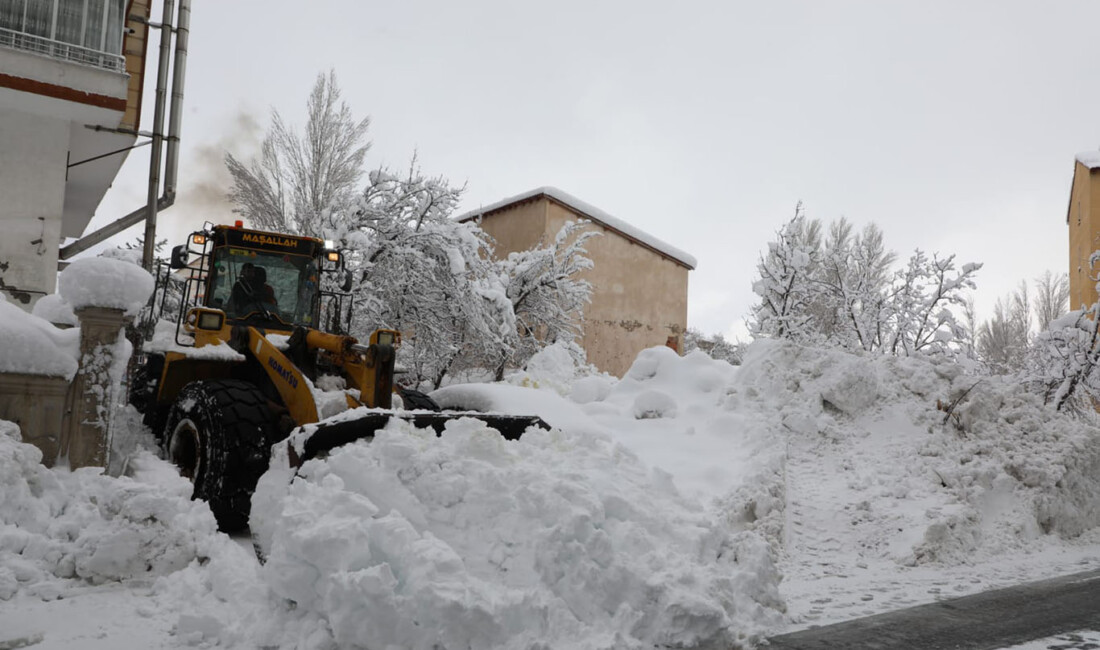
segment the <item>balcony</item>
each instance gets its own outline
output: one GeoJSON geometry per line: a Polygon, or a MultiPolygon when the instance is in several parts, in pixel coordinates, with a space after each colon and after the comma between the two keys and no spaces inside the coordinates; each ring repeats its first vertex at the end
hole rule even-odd
{"type": "Polygon", "coordinates": [[[41,55],[59,60],[121,73],[125,72],[125,61],[121,53],[124,21],[123,8],[124,0],[0,0],[0,46],[41,55]]]}

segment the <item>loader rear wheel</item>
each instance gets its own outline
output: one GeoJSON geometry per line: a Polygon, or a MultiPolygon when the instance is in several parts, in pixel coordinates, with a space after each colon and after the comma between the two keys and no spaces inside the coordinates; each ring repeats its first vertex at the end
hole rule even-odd
{"type": "Polygon", "coordinates": [[[194,381],[184,387],[170,411],[164,431],[166,455],[194,485],[193,498],[207,501],[222,531],[240,530],[247,526],[251,504],[251,495],[261,475],[267,470],[271,444],[277,441],[277,418],[269,406],[267,400],[256,386],[241,380],[194,381]]]}

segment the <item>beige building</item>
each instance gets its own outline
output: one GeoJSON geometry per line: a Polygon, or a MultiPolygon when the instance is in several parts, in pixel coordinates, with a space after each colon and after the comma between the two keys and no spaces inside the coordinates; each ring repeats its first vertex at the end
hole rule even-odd
{"type": "Polygon", "coordinates": [[[651,346],[668,345],[681,352],[687,323],[688,274],[697,264],[693,257],[556,188],[541,187],[457,217],[461,221],[478,220],[485,231],[496,240],[495,256],[503,258],[512,252],[523,251],[551,241],[567,222],[582,219],[590,222],[589,228],[604,235],[587,240],[586,247],[594,266],[582,276],[593,286],[591,302],[585,310],[582,342],[590,362],[603,371],[619,376],[626,372],[640,351],[651,346]]]}
{"type": "Polygon", "coordinates": [[[1100,263],[1090,269],[1089,259],[1094,251],[1100,250],[1100,150],[1077,154],[1067,213],[1067,223],[1069,227],[1070,262],[1069,267],[1070,295],[1069,308],[1073,310],[1089,306],[1097,300],[1096,277],[1100,269],[1100,263]]]}

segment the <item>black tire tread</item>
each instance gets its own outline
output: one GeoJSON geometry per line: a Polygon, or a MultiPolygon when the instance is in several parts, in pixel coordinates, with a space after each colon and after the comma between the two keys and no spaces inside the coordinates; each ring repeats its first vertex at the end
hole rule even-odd
{"type": "Polygon", "coordinates": [[[247,526],[251,504],[251,497],[259,478],[268,468],[270,445],[277,441],[276,427],[277,419],[268,405],[266,398],[255,385],[240,380],[193,381],[182,390],[168,419],[164,437],[167,443],[177,423],[185,417],[191,418],[199,426],[206,428],[203,453],[203,470],[195,479],[194,498],[206,500],[223,531],[241,530],[247,526]]]}

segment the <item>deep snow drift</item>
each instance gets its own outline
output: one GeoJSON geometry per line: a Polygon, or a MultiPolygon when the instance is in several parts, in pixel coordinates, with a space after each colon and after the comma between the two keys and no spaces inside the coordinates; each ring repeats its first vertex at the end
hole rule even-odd
{"type": "Polygon", "coordinates": [[[162,461],[140,454],[133,478],[110,479],[89,471],[45,470],[8,425],[0,441],[0,546],[0,575],[0,643],[13,634],[53,647],[95,639],[58,632],[57,597],[117,601],[118,624],[98,633],[108,639],[134,616],[145,620],[145,638],[126,627],[126,643],[285,648],[392,647],[608,648],[669,646],[746,647],[765,634],[1100,565],[1100,441],[1095,424],[1052,413],[1012,383],[967,375],[956,364],[919,359],[869,358],[769,342],[757,342],[738,369],[697,352],[682,358],[662,347],[644,351],[621,382],[605,376],[576,376],[568,360],[552,349],[507,384],[452,386],[435,393],[449,405],[542,415],[556,430],[534,430],[510,443],[474,419],[455,422],[441,438],[395,421],[371,442],[349,445],[291,475],[279,450],[254,499],[253,527],[267,554],[267,564],[255,563],[249,551],[216,532],[207,508],[182,498],[188,488],[162,461]],[[936,408],[957,401],[950,415],[936,408]]]}

